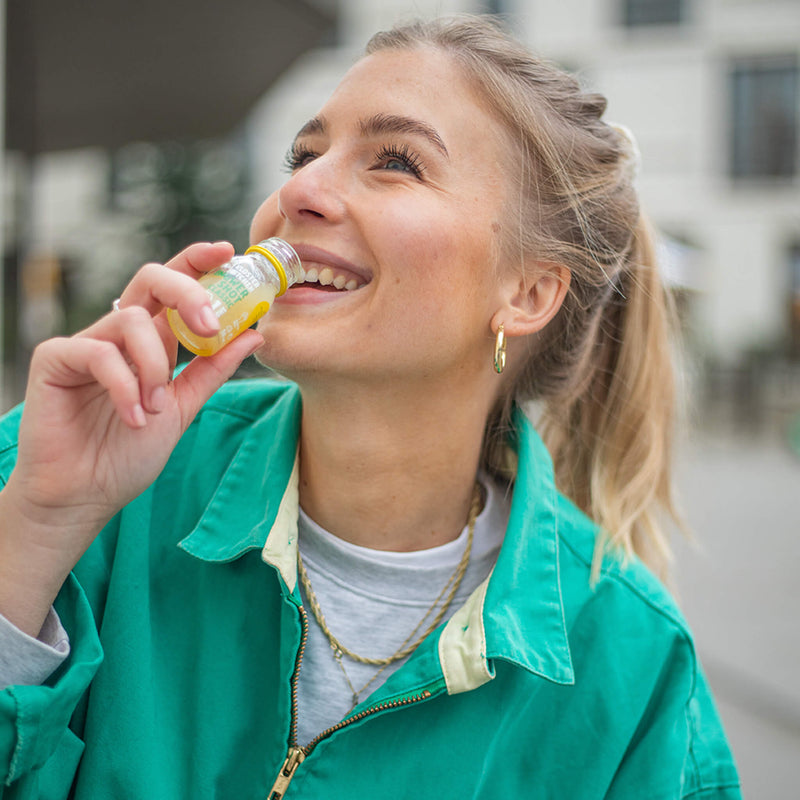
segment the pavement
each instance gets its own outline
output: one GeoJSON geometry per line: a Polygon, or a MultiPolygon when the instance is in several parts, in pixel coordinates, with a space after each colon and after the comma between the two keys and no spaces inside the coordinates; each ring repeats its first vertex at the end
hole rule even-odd
{"type": "Polygon", "coordinates": [[[730,425],[707,424],[695,426],[679,445],[676,460],[679,502],[695,540],[691,545],[676,539],[675,592],[697,640],[697,644],[739,767],[744,796],[753,800],[800,800],[800,450],[796,448],[794,426],[738,432],[730,425]]]}

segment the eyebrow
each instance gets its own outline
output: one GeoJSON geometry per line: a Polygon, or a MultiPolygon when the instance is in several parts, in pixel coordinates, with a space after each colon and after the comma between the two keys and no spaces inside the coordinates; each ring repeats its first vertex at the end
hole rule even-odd
{"type": "MultiPolygon", "coordinates": [[[[437,148],[445,157],[449,158],[449,153],[442,139],[433,127],[419,120],[407,116],[386,114],[377,114],[359,122],[360,133],[365,136],[376,136],[389,133],[400,134],[408,134],[421,137],[427,140],[437,148]]],[[[324,133],[326,129],[326,123],[324,117],[314,117],[302,126],[296,138],[304,136],[324,133]]]]}

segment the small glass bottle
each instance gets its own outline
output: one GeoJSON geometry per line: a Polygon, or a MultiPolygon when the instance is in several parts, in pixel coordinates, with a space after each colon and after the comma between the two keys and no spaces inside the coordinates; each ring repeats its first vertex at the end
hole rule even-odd
{"type": "Polygon", "coordinates": [[[170,326],[181,344],[193,353],[202,356],[212,355],[267,313],[276,297],[281,295],[292,285],[303,280],[304,272],[298,255],[290,245],[281,239],[274,237],[247,248],[244,255],[238,255],[217,269],[202,276],[199,280],[211,297],[211,306],[220,323],[220,331],[212,337],[201,337],[188,327],[175,309],[168,309],[167,316],[170,326]]]}

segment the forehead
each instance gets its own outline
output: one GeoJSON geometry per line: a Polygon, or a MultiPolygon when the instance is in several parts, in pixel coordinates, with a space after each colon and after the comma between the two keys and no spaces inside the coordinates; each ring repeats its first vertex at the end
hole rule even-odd
{"type": "Polygon", "coordinates": [[[422,102],[440,100],[455,93],[463,100],[469,95],[472,100],[472,92],[454,58],[442,50],[429,46],[413,46],[415,47],[381,50],[360,59],[346,74],[340,83],[336,94],[369,85],[399,93],[403,100],[422,102]]]}
{"type": "Polygon", "coordinates": [[[351,68],[321,111],[326,120],[338,117],[338,121],[358,125],[358,121],[377,114],[390,114],[416,119],[435,129],[450,153],[491,151],[495,159],[505,139],[504,131],[485,107],[476,91],[470,84],[455,60],[445,52],[431,47],[379,51],[363,58],[351,68]]]}

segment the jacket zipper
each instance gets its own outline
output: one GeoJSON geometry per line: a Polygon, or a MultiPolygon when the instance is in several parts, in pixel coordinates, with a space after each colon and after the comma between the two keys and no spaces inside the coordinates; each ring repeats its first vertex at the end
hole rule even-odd
{"type": "Polygon", "coordinates": [[[268,800],[282,800],[298,767],[311,753],[319,742],[327,738],[336,732],[375,713],[414,704],[432,697],[432,692],[426,688],[417,694],[378,704],[365,709],[354,716],[349,717],[320,733],[304,747],[297,746],[297,701],[299,672],[307,640],[308,630],[307,615],[305,609],[299,607],[302,628],[301,639],[291,683],[291,716],[288,754],[268,795],[268,800]]]}
{"type": "Polygon", "coordinates": [[[267,800],[281,800],[285,793],[299,764],[303,761],[306,755],[302,748],[295,746],[290,746],[287,758],[283,765],[271,790],[267,800]]]}

